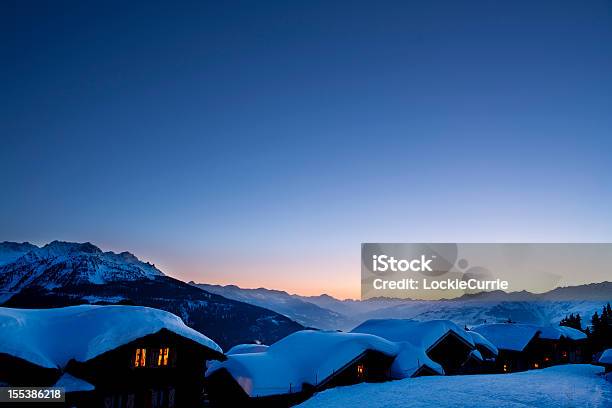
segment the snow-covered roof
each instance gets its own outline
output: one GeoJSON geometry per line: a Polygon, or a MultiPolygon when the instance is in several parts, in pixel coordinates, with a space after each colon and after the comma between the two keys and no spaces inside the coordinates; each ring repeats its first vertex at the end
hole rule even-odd
{"type": "Polygon", "coordinates": [[[366,333],[379,336],[391,341],[400,342],[408,342],[419,348],[423,349],[426,352],[444,337],[447,333],[451,332],[455,334],[470,346],[475,347],[475,344],[472,338],[467,332],[451,321],[445,320],[418,321],[407,319],[372,319],[363,323],[352,330],[353,333],[366,333]]]}
{"type": "Polygon", "coordinates": [[[483,347],[489,351],[494,355],[497,356],[499,353],[498,348],[492,343],[479,333],[474,331],[468,331],[467,333],[471,336],[476,346],[480,346],[483,347]]]}
{"type": "Polygon", "coordinates": [[[212,362],[206,374],[207,377],[222,369],[227,370],[250,397],[259,397],[300,392],[304,383],[315,386],[324,381],[338,370],[368,350],[380,352],[388,356],[397,356],[398,346],[379,337],[366,334],[304,330],[292,334],[271,345],[265,352],[228,355],[227,361],[219,362],[212,362]]]}
{"type": "Polygon", "coordinates": [[[473,327],[472,330],[479,333],[492,343],[499,349],[518,351],[522,351],[531,341],[535,337],[548,340],[558,340],[563,337],[572,340],[579,340],[587,338],[585,334],[575,329],[563,326],[541,326],[528,324],[512,323],[495,323],[493,324],[484,324],[473,327]]]}
{"type": "Polygon", "coordinates": [[[493,324],[485,324],[473,327],[472,330],[482,335],[499,349],[518,351],[522,351],[529,343],[533,338],[539,334],[539,330],[537,326],[514,323],[497,323],[493,324]]]}
{"type": "Polygon", "coordinates": [[[572,340],[579,340],[586,339],[587,335],[583,332],[579,330],[569,327],[563,326],[559,326],[555,328],[560,332],[561,332],[561,336],[572,340]]]}
{"type": "Polygon", "coordinates": [[[417,321],[408,319],[371,319],[354,328],[351,332],[372,334],[397,343],[400,347],[400,351],[393,364],[391,370],[392,377],[400,379],[413,376],[424,366],[441,375],[445,374],[443,367],[429,358],[426,353],[446,335],[450,332],[455,334],[471,347],[476,347],[472,337],[464,330],[454,323],[448,320],[417,321]]]}
{"type": "Polygon", "coordinates": [[[221,349],[214,341],[185,325],[179,317],[166,311],[146,307],[132,306],[109,306],[81,305],[54,309],[22,309],[0,308],[0,330],[3,334],[0,338],[0,352],[15,356],[46,368],[62,368],[72,359],[83,362],[130,342],[165,329],[221,353],[221,349]]]}
{"type": "Polygon", "coordinates": [[[599,363],[604,364],[612,364],[612,349],[606,349],[601,355],[598,360],[599,363]]]}
{"type": "Polygon", "coordinates": [[[238,354],[244,354],[264,352],[268,349],[269,346],[261,344],[241,344],[234,346],[226,352],[227,355],[238,354]]]}
{"type": "Polygon", "coordinates": [[[96,388],[93,385],[81,379],[75,377],[65,372],[58,380],[54,386],[54,387],[59,388],[63,388],[66,393],[75,392],[83,392],[92,391],[96,388]]]}

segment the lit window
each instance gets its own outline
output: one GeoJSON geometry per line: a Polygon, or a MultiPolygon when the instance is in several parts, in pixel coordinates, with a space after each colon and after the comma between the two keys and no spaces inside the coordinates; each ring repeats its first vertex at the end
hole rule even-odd
{"type": "Polygon", "coordinates": [[[168,366],[169,348],[160,348],[159,351],[157,363],[158,366],[168,366]]]}
{"type": "Polygon", "coordinates": [[[363,377],[364,373],[364,366],[363,364],[359,364],[358,366],[357,364],[357,373],[358,377],[363,377]]]}
{"type": "Polygon", "coordinates": [[[145,367],[146,365],[146,349],[144,348],[137,348],[135,352],[134,365],[134,367],[145,367]]]}

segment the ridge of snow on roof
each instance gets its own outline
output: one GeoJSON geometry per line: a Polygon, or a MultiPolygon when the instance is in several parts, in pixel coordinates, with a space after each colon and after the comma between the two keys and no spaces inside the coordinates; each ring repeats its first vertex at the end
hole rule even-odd
{"type": "Polygon", "coordinates": [[[0,353],[6,353],[46,368],[62,368],[72,359],[83,362],[89,360],[115,348],[164,329],[221,353],[221,348],[213,341],[204,335],[190,328],[177,316],[168,312],[152,308],[136,306],[111,306],[82,305],[53,309],[22,309],[0,308],[0,353]]]}
{"type": "Polygon", "coordinates": [[[411,377],[417,373],[421,368],[426,367],[439,375],[444,375],[445,373],[443,367],[438,363],[432,360],[423,349],[408,342],[397,342],[399,349],[399,351],[391,367],[390,374],[393,379],[402,379],[411,377]]]}
{"type": "Polygon", "coordinates": [[[398,346],[388,341],[373,335],[352,333],[304,330],[292,334],[271,345],[265,352],[228,355],[227,361],[219,362],[212,362],[206,374],[207,377],[221,369],[226,369],[249,396],[258,397],[300,392],[304,383],[316,386],[366,351],[377,351],[389,356],[397,356],[398,346]]]}
{"type": "Polygon", "coordinates": [[[612,349],[606,349],[601,355],[598,360],[599,363],[606,364],[612,364],[612,349]]]}
{"type": "Polygon", "coordinates": [[[537,336],[542,339],[551,340],[558,340],[563,337],[572,340],[578,340],[585,339],[586,335],[578,330],[572,328],[561,326],[557,327],[551,326],[540,326],[528,324],[512,323],[495,323],[491,324],[484,324],[473,327],[472,330],[482,335],[499,349],[518,351],[523,351],[533,338],[537,336]]]}
{"type": "Polygon", "coordinates": [[[229,349],[226,353],[226,355],[239,354],[246,354],[253,353],[264,352],[270,347],[262,344],[238,344],[229,349]]]}
{"type": "Polygon", "coordinates": [[[475,343],[470,335],[456,324],[449,320],[441,320],[419,321],[407,319],[372,319],[366,321],[355,328],[350,332],[357,333],[366,333],[376,335],[391,341],[400,342],[408,342],[417,347],[421,347],[426,352],[434,345],[445,335],[450,332],[454,333],[472,347],[475,347],[475,343]]]}
{"type": "Polygon", "coordinates": [[[79,378],[73,376],[65,372],[58,380],[54,386],[56,388],[63,388],[66,393],[73,392],[80,392],[93,391],[96,387],[86,381],[79,378]]]}
{"type": "Polygon", "coordinates": [[[467,333],[471,336],[474,342],[477,346],[479,345],[485,348],[495,355],[496,357],[499,353],[499,351],[497,347],[482,335],[480,333],[473,331],[468,331],[467,333]]]}

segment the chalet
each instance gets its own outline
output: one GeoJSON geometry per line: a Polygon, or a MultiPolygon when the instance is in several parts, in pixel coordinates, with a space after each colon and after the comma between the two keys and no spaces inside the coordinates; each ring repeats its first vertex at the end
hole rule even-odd
{"type": "Polygon", "coordinates": [[[605,372],[608,373],[612,372],[612,349],[606,349],[600,356],[597,361],[599,365],[603,366],[605,368],[605,372]]]}
{"type": "Polygon", "coordinates": [[[275,343],[261,352],[251,352],[232,354],[223,362],[213,362],[206,373],[207,385],[212,403],[223,406],[263,405],[261,406],[287,406],[303,401],[315,392],[341,385],[347,385],[363,382],[383,381],[390,378],[390,368],[398,349],[396,345],[378,337],[365,334],[305,330],[294,333],[275,343]]]}
{"type": "MultiPolygon", "coordinates": [[[[397,378],[412,377],[422,375],[449,375],[462,373],[464,365],[472,358],[482,358],[479,354],[472,353],[476,348],[473,338],[464,330],[449,320],[432,320],[423,322],[405,319],[373,319],[365,322],[351,331],[355,333],[366,333],[379,336],[408,348],[413,356],[417,356],[416,361],[420,364],[416,371],[409,370],[398,373],[397,378]],[[415,350],[419,354],[414,354],[415,350]]],[[[403,359],[398,355],[398,360],[403,359]]]]}
{"type": "Polygon", "coordinates": [[[185,325],[179,317],[167,312],[151,308],[132,306],[104,306],[82,305],[55,309],[33,310],[0,308],[0,324],[3,334],[0,338],[0,381],[15,386],[56,386],[65,388],[69,406],[116,408],[151,408],[192,407],[199,404],[203,387],[202,373],[208,360],[224,359],[221,348],[210,339],[185,325]]]}
{"type": "Polygon", "coordinates": [[[540,326],[527,324],[511,323],[497,323],[495,324],[485,324],[472,328],[474,332],[478,333],[496,346],[499,352],[495,368],[496,372],[514,372],[542,368],[558,364],[583,362],[583,349],[586,338],[585,334],[577,330],[567,327],[540,326]]]}

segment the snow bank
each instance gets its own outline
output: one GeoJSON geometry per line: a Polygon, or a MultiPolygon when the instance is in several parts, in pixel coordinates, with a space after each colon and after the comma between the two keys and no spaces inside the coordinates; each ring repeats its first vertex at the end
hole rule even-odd
{"type": "Polygon", "coordinates": [[[241,344],[234,346],[226,352],[227,355],[240,354],[244,354],[264,352],[270,347],[262,344],[241,344]]]}
{"type": "Polygon", "coordinates": [[[47,368],[63,368],[69,360],[86,361],[129,342],[165,329],[221,353],[221,348],[209,338],[185,325],[179,317],[168,312],[152,308],[133,306],[106,306],[83,305],[54,309],[22,309],[0,308],[0,353],[6,353],[47,368]]]}
{"type": "Polygon", "coordinates": [[[606,349],[601,355],[598,360],[599,363],[604,364],[612,364],[612,349],[606,349]]]}
{"type": "Polygon", "coordinates": [[[59,379],[53,387],[59,388],[63,388],[66,393],[75,392],[83,392],[92,391],[96,388],[93,385],[81,379],[75,377],[65,372],[59,379]]]}
{"type": "Polygon", "coordinates": [[[550,340],[558,340],[562,338],[566,338],[572,340],[581,340],[586,338],[585,334],[575,329],[567,327],[561,326],[556,327],[552,326],[541,326],[528,324],[512,323],[495,323],[493,324],[485,324],[473,327],[472,331],[479,333],[492,343],[499,349],[518,351],[522,351],[530,342],[535,337],[550,340]]]}
{"type": "Polygon", "coordinates": [[[435,376],[414,378],[384,383],[366,383],[345,387],[339,387],[319,393],[302,404],[302,408],[337,407],[402,408],[408,406],[419,408],[446,408],[462,406],[474,408],[521,408],[532,407],[563,408],[570,407],[593,408],[612,408],[612,387],[601,375],[603,367],[582,364],[557,366],[544,369],[509,374],[457,376],[439,377],[435,376]]]}
{"type": "Polygon", "coordinates": [[[250,397],[259,397],[300,392],[304,383],[315,386],[323,381],[367,350],[377,351],[389,356],[397,356],[398,346],[381,338],[365,334],[304,330],[292,334],[272,345],[264,352],[228,355],[228,360],[221,362],[212,362],[206,374],[208,376],[221,369],[227,370],[250,397]]]}

